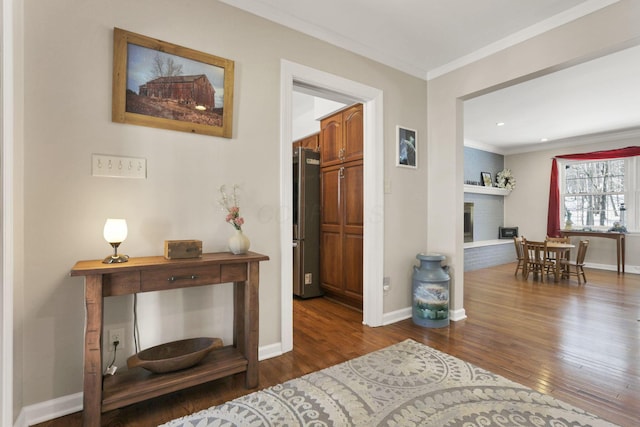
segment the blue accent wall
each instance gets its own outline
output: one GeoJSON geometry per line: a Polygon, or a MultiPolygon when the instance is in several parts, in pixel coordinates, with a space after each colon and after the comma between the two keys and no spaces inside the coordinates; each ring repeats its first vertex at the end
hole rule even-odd
{"type": "MultiPolygon", "coordinates": [[[[464,198],[464,202],[474,202],[474,230],[473,241],[493,240],[498,238],[498,228],[504,224],[504,197],[500,196],[488,195],[472,193],[465,193],[464,198]]],[[[494,183],[497,172],[504,170],[504,156],[502,155],[468,147],[464,147],[464,180],[466,184],[469,181],[479,182],[481,172],[490,172],[494,183]]]]}
{"type": "Polygon", "coordinates": [[[467,183],[468,181],[481,182],[481,172],[490,172],[492,179],[495,184],[496,174],[504,169],[504,156],[499,154],[492,153],[485,151],[468,147],[464,147],[464,182],[467,183]]]}
{"type": "MultiPolygon", "coordinates": [[[[474,226],[473,241],[478,242],[498,239],[499,227],[504,225],[504,197],[500,196],[474,193],[464,193],[464,202],[472,202],[474,206],[474,226]]],[[[505,244],[493,244],[485,246],[464,248],[464,270],[469,271],[512,262],[516,259],[512,243],[505,242],[505,244]]],[[[464,183],[481,183],[481,172],[490,172],[494,183],[498,172],[504,169],[504,156],[502,155],[468,147],[464,147],[464,183]]]]}

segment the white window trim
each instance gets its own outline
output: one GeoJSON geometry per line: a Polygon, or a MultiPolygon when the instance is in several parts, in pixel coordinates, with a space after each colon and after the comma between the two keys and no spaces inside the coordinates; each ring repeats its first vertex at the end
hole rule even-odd
{"type": "MultiPolygon", "coordinates": [[[[624,195],[626,212],[625,219],[626,227],[629,232],[637,232],[640,228],[640,156],[634,156],[625,158],[625,190],[624,195]]],[[[564,220],[566,213],[564,206],[563,199],[566,194],[565,175],[565,170],[567,165],[588,162],[583,160],[572,160],[558,159],[559,182],[560,198],[560,216],[561,228],[564,228],[564,220]]],[[[603,229],[608,227],[593,226],[595,230],[603,229]]],[[[616,159],[607,159],[611,161],[616,159]]]]}

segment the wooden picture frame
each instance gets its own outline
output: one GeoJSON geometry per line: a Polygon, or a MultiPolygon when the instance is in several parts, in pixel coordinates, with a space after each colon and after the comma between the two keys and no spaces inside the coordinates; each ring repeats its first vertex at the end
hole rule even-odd
{"type": "Polygon", "coordinates": [[[234,77],[234,61],[201,52],[120,29],[114,27],[114,49],[112,103],[112,122],[132,124],[228,138],[232,137],[234,77]]]}
{"type": "Polygon", "coordinates": [[[416,169],[418,156],[417,147],[418,149],[417,141],[417,130],[412,129],[397,125],[396,128],[396,166],[399,167],[411,168],[416,169]]]}
{"type": "Polygon", "coordinates": [[[491,173],[487,172],[481,172],[481,180],[483,184],[483,186],[489,187],[493,187],[491,173]]]}

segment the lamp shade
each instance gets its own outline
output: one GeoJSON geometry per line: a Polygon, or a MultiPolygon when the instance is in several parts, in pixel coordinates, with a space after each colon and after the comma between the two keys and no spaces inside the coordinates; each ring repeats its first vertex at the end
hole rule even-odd
{"type": "Polygon", "coordinates": [[[106,220],[104,228],[103,235],[105,239],[108,243],[121,243],[126,239],[128,231],[126,221],[125,219],[112,219],[110,218],[106,220]]]}

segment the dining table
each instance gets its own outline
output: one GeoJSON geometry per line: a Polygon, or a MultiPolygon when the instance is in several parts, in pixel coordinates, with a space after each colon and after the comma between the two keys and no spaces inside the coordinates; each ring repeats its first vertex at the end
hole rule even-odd
{"type": "Polygon", "coordinates": [[[554,281],[558,282],[561,275],[561,264],[560,260],[564,259],[569,261],[570,257],[570,253],[571,249],[575,248],[575,244],[551,241],[547,241],[547,251],[554,253],[555,258],[554,269],[554,281]]]}

